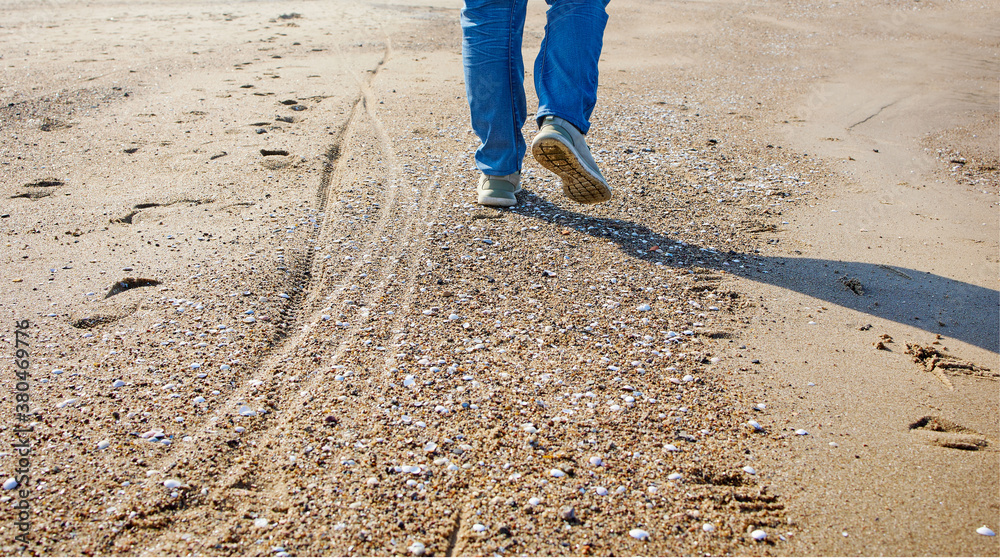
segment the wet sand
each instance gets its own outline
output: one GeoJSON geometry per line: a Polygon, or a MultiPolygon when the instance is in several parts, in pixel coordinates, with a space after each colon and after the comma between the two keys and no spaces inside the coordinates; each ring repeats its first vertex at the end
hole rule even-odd
{"type": "MultiPolygon", "coordinates": [[[[14,356],[14,321],[30,320],[30,418],[15,416],[16,369],[4,373],[5,439],[31,426],[31,481],[0,496],[11,508],[29,488],[32,525],[23,548],[13,507],[0,514],[4,553],[131,555],[685,555],[997,555],[1000,547],[976,528],[1000,529],[997,325],[997,32],[989,27],[998,6],[846,4],[750,7],[734,4],[612,2],[591,146],[616,194],[609,204],[581,207],[563,198],[558,181],[528,158],[521,204],[507,211],[475,206],[472,135],[462,81],[457,2],[75,3],[0,1],[0,145],[5,333],[4,355],[14,356]]],[[[524,56],[531,61],[541,39],[544,4],[530,5],[524,56]]],[[[16,476],[15,455],[5,450],[0,479],[16,476]]]]}

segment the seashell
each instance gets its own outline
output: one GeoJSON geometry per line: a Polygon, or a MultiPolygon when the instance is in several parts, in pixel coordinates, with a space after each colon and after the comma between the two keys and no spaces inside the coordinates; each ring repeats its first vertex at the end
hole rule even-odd
{"type": "Polygon", "coordinates": [[[423,543],[418,541],[410,545],[407,549],[411,555],[419,557],[419,556],[423,556],[426,552],[426,548],[423,543]]]}
{"type": "Polygon", "coordinates": [[[748,425],[758,432],[763,432],[764,430],[760,423],[755,420],[751,420],[747,422],[747,426],[748,425]]]}
{"type": "Polygon", "coordinates": [[[669,480],[678,480],[682,478],[682,474],[678,473],[675,472],[668,475],[667,478],[669,480]]]}
{"type": "Polygon", "coordinates": [[[174,489],[179,487],[182,485],[181,482],[175,479],[168,479],[163,482],[164,486],[169,489],[174,489]]]}
{"type": "Polygon", "coordinates": [[[805,436],[803,435],[808,435],[808,433],[806,430],[802,429],[797,429],[795,432],[796,435],[805,436]]]}
{"type": "Polygon", "coordinates": [[[715,528],[713,524],[709,523],[704,523],[702,527],[702,530],[707,533],[714,532],[715,528]]]}
{"type": "Polygon", "coordinates": [[[477,523],[472,526],[472,530],[475,532],[479,533],[483,532],[487,529],[486,528],[483,524],[477,523]]]}
{"type": "Polygon", "coordinates": [[[603,464],[603,460],[599,457],[598,456],[594,456],[589,459],[590,464],[596,467],[598,467],[602,465],[603,464]]]}
{"type": "Polygon", "coordinates": [[[648,532],[644,530],[636,528],[629,531],[629,535],[634,538],[640,540],[646,540],[651,536],[648,532]]]}
{"type": "Polygon", "coordinates": [[[599,486],[595,488],[595,492],[599,495],[601,496],[605,496],[608,494],[608,490],[603,487],[599,486]]]}
{"type": "Polygon", "coordinates": [[[528,504],[531,506],[536,506],[540,504],[540,499],[536,497],[533,497],[528,500],[528,504]]]}
{"type": "Polygon", "coordinates": [[[751,536],[754,540],[758,541],[762,541],[766,539],[767,535],[765,531],[758,529],[751,532],[751,536]]]}
{"type": "Polygon", "coordinates": [[[99,450],[103,450],[109,447],[111,442],[105,439],[101,441],[96,445],[99,450]]]}
{"type": "Polygon", "coordinates": [[[257,415],[256,411],[246,405],[242,405],[238,410],[238,414],[241,416],[252,417],[257,415]]]}
{"type": "Polygon", "coordinates": [[[642,304],[638,306],[637,305],[636,310],[642,312],[647,312],[651,310],[653,308],[648,304],[642,304]]]}
{"type": "MultiPolygon", "coordinates": [[[[996,535],[994,531],[984,525],[983,527],[977,528],[976,532],[981,535],[986,536],[992,537],[996,535]]],[[[6,488],[6,483],[4,487],[6,488]]]]}
{"type": "Polygon", "coordinates": [[[564,477],[566,474],[562,470],[558,469],[552,469],[549,474],[553,477],[564,477]]]}
{"type": "Polygon", "coordinates": [[[254,522],[255,527],[260,528],[265,528],[269,525],[269,521],[265,518],[257,518],[254,522]]]}
{"type": "Polygon", "coordinates": [[[2,486],[3,490],[10,490],[14,489],[18,487],[18,483],[15,478],[11,477],[4,482],[2,486]]]}
{"type": "Polygon", "coordinates": [[[112,386],[114,387],[112,388],[118,388],[123,386],[127,383],[119,379],[114,381],[112,386]]]}
{"type": "Polygon", "coordinates": [[[425,452],[429,452],[427,453],[434,452],[438,447],[438,446],[435,442],[431,441],[429,441],[422,447],[424,451],[425,452]]]}
{"type": "Polygon", "coordinates": [[[753,467],[749,466],[743,466],[743,471],[751,475],[756,475],[756,471],[753,467]]]}

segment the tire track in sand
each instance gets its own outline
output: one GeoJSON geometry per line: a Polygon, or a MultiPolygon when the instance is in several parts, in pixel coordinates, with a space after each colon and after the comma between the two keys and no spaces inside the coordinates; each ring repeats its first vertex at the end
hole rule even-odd
{"type": "MultiPolygon", "coordinates": [[[[405,249],[400,243],[391,244],[379,243],[379,238],[391,220],[404,223],[397,237],[419,240],[418,224],[426,222],[425,217],[441,203],[441,190],[434,199],[418,185],[410,185],[404,203],[396,207],[402,172],[390,139],[376,112],[377,99],[370,85],[380,69],[391,57],[391,46],[387,40],[385,56],[367,80],[357,80],[362,93],[355,104],[350,117],[339,132],[338,139],[327,152],[327,163],[319,189],[320,213],[326,214],[331,186],[344,187],[345,177],[339,163],[343,152],[349,152],[354,137],[365,121],[373,127],[381,152],[388,164],[387,175],[392,178],[385,194],[385,201],[376,226],[370,230],[363,258],[356,259],[340,283],[331,290],[328,286],[334,281],[330,267],[315,263],[315,246],[310,246],[309,261],[312,268],[319,268],[319,273],[309,274],[313,279],[299,307],[311,312],[310,319],[269,358],[248,386],[264,386],[263,378],[270,380],[269,392],[288,392],[292,390],[275,385],[284,367],[291,365],[299,351],[310,342],[309,334],[323,321],[322,313],[332,308],[315,311],[322,297],[339,299],[339,311],[348,305],[341,296],[352,281],[365,276],[362,272],[377,253],[389,249],[376,284],[367,296],[374,300],[384,294],[405,249]],[[411,202],[418,198],[421,203],[416,207],[411,202]],[[403,214],[392,218],[395,210],[403,214]]],[[[296,395],[282,394],[283,412],[266,415],[260,423],[271,426],[251,431],[261,433],[253,439],[244,434],[239,454],[216,444],[214,458],[223,458],[227,465],[220,484],[212,492],[203,487],[200,495],[193,495],[195,486],[186,495],[190,501],[163,508],[162,503],[145,512],[142,517],[155,516],[157,512],[190,509],[178,516],[142,524],[160,529],[155,540],[145,547],[147,553],[155,551],[171,534],[170,526],[190,530],[191,526],[183,520],[195,520],[204,514],[205,506],[230,514],[237,524],[212,538],[218,543],[231,542],[239,528],[239,520],[248,510],[262,510],[245,494],[234,500],[242,504],[234,509],[228,505],[233,492],[246,493],[256,485],[271,487],[265,480],[274,470],[250,471],[261,453],[270,448],[269,440],[288,425],[279,418],[299,416],[299,410],[310,402],[309,394],[325,382],[334,367],[324,367],[325,372],[315,371],[296,395]]],[[[362,331],[360,324],[356,323],[340,339],[331,361],[336,364],[362,331]]],[[[401,265],[408,270],[403,281],[411,285],[421,253],[418,247],[411,247],[407,261],[401,265]]],[[[245,388],[229,399],[228,412],[255,391],[245,388]]],[[[322,221],[324,225],[319,236],[329,241],[331,216],[326,215],[322,221]]],[[[412,300],[412,290],[400,307],[402,317],[412,300]]],[[[261,499],[270,500],[269,495],[260,495],[261,499]]]]}

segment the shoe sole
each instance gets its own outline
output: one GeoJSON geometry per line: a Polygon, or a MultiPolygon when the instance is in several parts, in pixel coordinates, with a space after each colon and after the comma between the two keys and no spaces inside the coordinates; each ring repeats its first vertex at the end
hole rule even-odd
{"type": "Polygon", "coordinates": [[[552,137],[542,139],[532,144],[532,155],[542,166],[556,174],[561,180],[564,194],[573,201],[583,204],[594,204],[609,201],[612,196],[612,191],[607,184],[584,167],[579,158],[572,147],[557,139],[552,137]]]}
{"type": "Polygon", "coordinates": [[[517,199],[513,200],[506,198],[496,198],[488,196],[480,196],[478,200],[479,205],[494,207],[509,207],[517,204],[517,199]]]}

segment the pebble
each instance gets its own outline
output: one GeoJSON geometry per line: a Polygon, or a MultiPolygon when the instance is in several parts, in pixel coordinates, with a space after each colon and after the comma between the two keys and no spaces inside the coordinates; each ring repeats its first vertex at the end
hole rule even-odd
{"type": "Polygon", "coordinates": [[[423,543],[418,541],[410,545],[407,549],[413,556],[422,556],[426,553],[426,548],[423,543]]]}
{"type": "Polygon", "coordinates": [[[694,380],[694,377],[691,375],[685,375],[682,379],[683,382],[690,382],[694,380]]]}
{"type": "Polygon", "coordinates": [[[14,489],[18,487],[18,483],[14,477],[8,479],[3,483],[2,488],[5,490],[10,490],[14,489]]]}
{"type": "Polygon", "coordinates": [[[532,506],[536,506],[540,504],[540,499],[536,497],[533,497],[528,500],[528,504],[532,506]]]}
{"type": "MultiPolygon", "coordinates": [[[[992,537],[996,535],[994,531],[984,525],[976,530],[977,533],[981,535],[986,536],[992,537]]],[[[6,483],[4,487],[6,488],[6,483]]]]}
{"type": "Polygon", "coordinates": [[[604,496],[608,495],[608,490],[603,487],[599,486],[595,488],[595,492],[600,496],[604,496]]]}
{"type": "Polygon", "coordinates": [[[479,533],[483,532],[487,529],[486,528],[483,524],[477,523],[472,526],[472,530],[475,532],[479,532],[479,533]]]}
{"type": "Polygon", "coordinates": [[[602,465],[603,464],[603,460],[599,457],[598,456],[594,456],[589,459],[590,464],[596,467],[598,467],[602,465]]]}
{"type": "Polygon", "coordinates": [[[254,522],[255,527],[260,528],[265,528],[269,525],[269,521],[265,518],[257,518],[254,522]]]}
{"type": "Polygon", "coordinates": [[[426,443],[423,447],[424,452],[426,452],[430,453],[435,451],[438,447],[438,446],[435,442],[431,441],[426,443]]]}
{"type": "Polygon", "coordinates": [[[242,416],[251,417],[258,415],[253,409],[246,405],[242,405],[239,409],[238,414],[242,416]]]}
{"type": "Polygon", "coordinates": [[[675,472],[668,475],[667,478],[669,480],[678,480],[682,478],[682,474],[678,473],[675,472]]]}
{"type": "Polygon", "coordinates": [[[753,539],[757,541],[762,541],[766,539],[767,535],[765,531],[757,529],[750,534],[753,539]]]}
{"type": "Polygon", "coordinates": [[[702,526],[702,530],[707,533],[714,532],[715,528],[713,524],[709,523],[704,523],[702,526]]]}
{"type": "Polygon", "coordinates": [[[181,482],[175,479],[168,479],[163,482],[164,486],[169,489],[174,489],[179,487],[182,485],[181,482]]]}
{"type": "Polygon", "coordinates": [[[751,475],[756,475],[756,471],[753,467],[749,466],[743,466],[743,471],[751,475]]]}
{"type": "Polygon", "coordinates": [[[666,446],[665,444],[664,450],[668,452],[680,452],[680,449],[675,446],[676,445],[671,444],[667,444],[666,446]]]}
{"type": "Polygon", "coordinates": [[[629,535],[634,538],[640,540],[647,540],[650,536],[648,532],[644,530],[636,528],[629,531],[629,535]]]}
{"type": "Polygon", "coordinates": [[[549,474],[553,477],[564,477],[566,474],[562,470],[558,469],[552,469],[549,474]]]}
{"type": "Polygon", "coordinates": [[[564,506],[560,508],[559,514],[560,518],[566,521],[571,521],[575,519],[575,509],[571,506],[564,506]]]}
{"type": "Polygon", "coordinates": [[[103,450],[109,447],[111,442],[105,439],[101,441],[96,445],[99,450],[103,450]]]}

